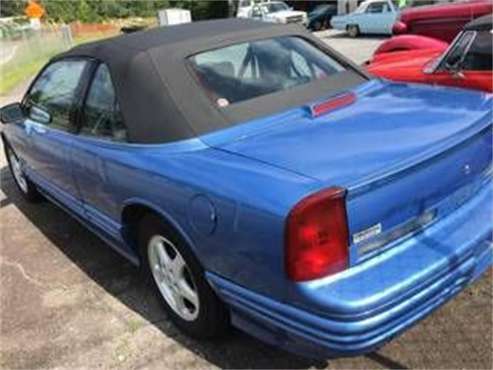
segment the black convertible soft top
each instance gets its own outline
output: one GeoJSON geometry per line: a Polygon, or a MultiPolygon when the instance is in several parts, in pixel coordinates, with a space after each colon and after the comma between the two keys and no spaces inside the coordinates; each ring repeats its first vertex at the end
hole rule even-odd
{"type": "Polygon", "coordinates": [[[464,30],[471,31],[487,31],[492,30],[493,16],[493,14],[489,14],[484,16],[483,16],[476,19],[468,23],[464,28],[464,30]]]}
{"type": "Polygon", "coordinates": [[[204,21],[137,32],[78,46],[54,58],[56,60],[69,57],[88,57],[96,59],[108,65],[125,122],[128,128],[130,141],[138,143],[161,143],[185,139],[230,126],[233,124],[275,113],[351,87],[367,79],[367,75],[356,66],[346,60],[299,26],[295,25],[278,25],[249,20],[235,19],[204,21]],[[324,49],[345,66],[349,70],[323,80],[300,86],[287,90],[252,99],[220,109],[213,105],[197,82],[188,66],[187,57],[203,51],[250,40],[282,36],[292,35],[302,37],[324,49]]]}

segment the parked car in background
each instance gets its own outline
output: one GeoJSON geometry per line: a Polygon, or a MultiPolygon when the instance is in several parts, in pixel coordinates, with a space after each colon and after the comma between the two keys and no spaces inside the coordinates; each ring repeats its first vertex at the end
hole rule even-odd
{"type": "Polygon", "coordinates": [[[375,51],[374,55],[393,52],[410,50],[429,49],[437,49],[444,50],[450,45],[443,41],[437,39],[424,36],[412,35],[401,35],[399,36],[395,36],[381,43],[375,51]]]}
{"type": "Polygon", "coordinates": [[[493,92],[493,73],[492,50],[493,41],[492,28],[492,16],[488,15],[479,18],[469,23],[448,48],[438,47],[426,49],[419,49],[400,52],[377,53],[367,67],[369,72],[375,75],[398,81],[416,82],[467,88],[493,92]]]}
{"type": "Polygon", "coordinates": [[[267,22],[284,24],[295,23],[306,25],[307,23],[307,13],[303,11],[298,11],[294,10],[285,3],[281,1],[271,1],[267,2],[254,3],[247,11],[239,13],[238,17],[243,18],[250,18],[267,22]]]}
{"type": "Polygon", "coordinates": [[[441,40],[450,43],[468,22],[476,18],[493,13],[493,0],[471,0],[469,1],[461,1],[450,3],[404,9],[400,14],[392,29],[393,35],[411,34],[427,36],[441,40]]]}
{"type": "Polygon", "coordinates": [[[317,31],[331,27],[330,26],[330,21],[333,16],[337,15],[338,11],[337,3],[329,3],[325,4],[321,4],[316,6],[312,11],[308,13],[308,23],[307,28],[313,31],[317,31]]]}
{"type": "Polygon", "coordinates": [[[38,74],[21,102],[2,107],[0,114],[2,139],[13,180],[26,200],[35,200],[40,194],[64,208],[134,264],[138,265],[167,313],[167,317],[186,333],[199,338],[219,336],[232,324],[264,341],[308,357],[323,358],[372,352],[431,313],[481,276],[492,263],[492,96],[462,90],[397,83],[373,78],[298,25],[277,25],[249,20],[227,19],[161,27],[77,46],[51,60],[38,74]]]}
{"type": "Polygon", "coordinates": [[[250,13],[252,7],[256,4],[268,2],[270,0],[239,0],[238,2],[238,6],[237,10],[236,17],[241,18],[249,18],[249,11],[250,13]]]}
{"type": "Polygon", "coordinates": [[[361,34],[391,34],[393,25],[399,12],[398,8],[391,0],[368,0],[360,4],[360,5],[355,11],[349,14],[332,17],[331,22],[330,21],[332,27],[339,30],[345,30],[350,37],[356,37],[361,34]]]}

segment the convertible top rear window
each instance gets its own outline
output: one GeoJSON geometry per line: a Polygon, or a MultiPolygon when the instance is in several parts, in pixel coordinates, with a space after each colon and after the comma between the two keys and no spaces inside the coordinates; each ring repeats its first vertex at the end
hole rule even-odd
{"type": "Polygon", "coordinates": [[[348,91],[368,80],[369,76],[361,69],[332,50],[320,40],[296,25],[281,25],[244,19],[224,19],[220,20],[196,22],[132,33],[78,46],[55,58],[77,57],[92,58],[108,65],[124,122],[127,126],[127,138],[130,143],[165,143],[188,139],[302,106],[332,95],[348,91]],[[282,54],[287,54],[297,70],[290,71],[280,88],[273,84],[262,84],[261,76],[268,76],[267,71],[277,71],[274,62],[283,61],[282,54]],[[238,77],[250,45],[256,45],[259,40],[270,40],[276,47],[275,52],[261,54],[265,48],[259,48],[260,54],[247,59],[243,78],[253,79],[251,86],[238,77]],[[207,68],[209,63],[218,80],[208,81],[196,72],[202,67],[207,68]],[[217,100],[221,93],[225,96],[218,102],[225,106],[218,109],[217,100]],[[229,55],[217,54],[221,50],[229,50],[229,55]],[[290,43],[284,44],[278,41],[289,38],[290,43]],[[210,87],[206,87],[206,82],[216,82],[210,87]],[[271,61],[266,59],[266,55],[273,56],[271,61]],[[229,49],[233,44],[239,47],[229,49]],[[225,62],[222,66],[215,64],[225,62]],[[208,97],[204,90],[210,92],[208,97]]]}
{"type": "Polygon", "coordinates": [[[343,66],[330,56],[309,42],[300,37],[290,36],[284,36],[241,43],[197,54],[189,58],[191,64],[200,84],[214,104],[219,107],[225,107],[232,104],[272,93],[282,91],[336,74],[345,70],[343,66]]]}

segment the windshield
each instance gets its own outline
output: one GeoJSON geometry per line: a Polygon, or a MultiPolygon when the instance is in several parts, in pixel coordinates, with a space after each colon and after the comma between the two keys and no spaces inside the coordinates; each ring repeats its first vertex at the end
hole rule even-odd
{"type": "Polygon", "coordinates": [[[462,61],[460,68],[464,70],[473,71],[493,71],[492,53],[493,35],[491,31],[480,31],[476,33],[475,37],[462,61]]]}
{"type": "Polygon", "coordinates": [[[201,85],[214,104],[219,107],[225,107],[235,103],[310,83],[344,71],[344,67],[323,51],[301,37],[284,36],[280,37],[242,43],[201,53],[189,58],[189,59],[201,85]]]}
{"type": "Polygon", "coordinates": [[[445,69],[457,66],[465,55],[466,51],[469,46],[475,35],[475,31],[466,31],[461,34],[451,46],[444,60],[443,68],[445,69]]]}
{"type": "Polygon", "coordinates": [[[367,6],[367,4],[365,3],[361,3],[354,12],[355,13],[363,13],[365,10],[367,6]]]}
{"type": "Polygon", "coordinates": [[[286,4],[281,2],[276,2],[278,3],[272,3],[262,4],[263,11],[266,13],[273,13],[281,11],[289,10],[289,8],[286,4]]]}

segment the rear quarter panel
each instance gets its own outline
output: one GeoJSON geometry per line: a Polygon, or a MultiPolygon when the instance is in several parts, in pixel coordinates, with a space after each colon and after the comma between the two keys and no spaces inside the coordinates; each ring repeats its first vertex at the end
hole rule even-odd
{"type": "Polygon", "coordinates": [[[94,181],[94,172],[101,180],[101,192],[106,198],[102,208],[106,208],[108,217],[117,225],[122,225],[121,216],[125,207],[131,205],[145,205],[164,217],[183,235],[206,270],[217,274],[260,293],[269,294],[281,299],[284,295],[283,241],[284,219],[291,206],[307,193],[322,186],[307,178],[252,160],[207,147],[197,139],[181,143],[143,146],[120,144],[99,144],[95,149],[93,141],[78,141],[79,148],[96,154],[104,159],[104,166],[91,169],[84,155],[74,162],[75,172],[88,175],[80,181],[83,188],[94,181]]]}

